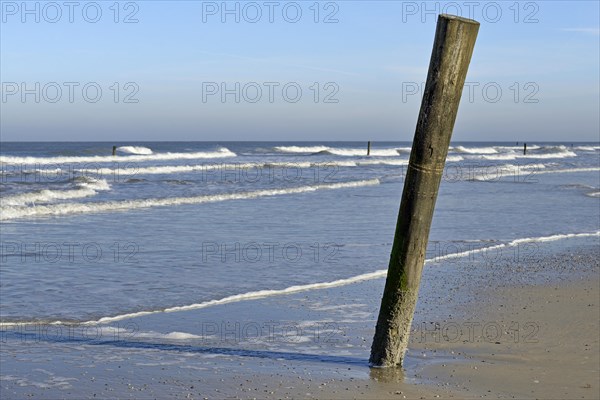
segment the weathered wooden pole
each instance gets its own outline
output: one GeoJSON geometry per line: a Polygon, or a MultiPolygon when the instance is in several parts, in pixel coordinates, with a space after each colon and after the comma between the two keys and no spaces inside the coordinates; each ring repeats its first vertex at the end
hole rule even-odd
{"type": "Polygon", "coordinates": [[[370,156],[371,148],[371,141],[368,141],[367,156],[370,156]]]}
{"type": "Polygon", "coordinates": [[[370,364],[375,367],[401,366],[407,346],[412,320],[415,308],[428,239],[434,208],[452,133],[467,72],[480,24],[473,20],[442,14],[438,18],[431,60],[406,176],[384,292],[371,351],[370,364]]]}
{"type": "Polygon", "coordinates": [[[116,154],[116,152],[117,146],[114,146],[113,144],[112,151],[112,155],[115,156],[116,154]]]}

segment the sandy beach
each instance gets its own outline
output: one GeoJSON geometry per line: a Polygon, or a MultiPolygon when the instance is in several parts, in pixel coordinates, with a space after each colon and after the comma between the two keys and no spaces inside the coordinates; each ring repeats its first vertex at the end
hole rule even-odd
{"type": "Polygon", "coordinates": [[[161,399],[541,399],[600,399],[600,40],[600,1],[509,2],[311,1],[301,2],[133,1],[105,2],[0,1],[0,76],[0,400],[161,399]]]}
{"type": "Polygon", "coordinates": [[[182,312],[161,313],[120,321],[108,327],[44,327],[12,328],[3,330],[2,398],[197,398],[201,399],[224,398],[493,398],[599,398],[597,378],[600,368],[598,333],[599,268],[597,238],[561,240],[560,245],[541,244],[534,260],[487,263],[476,260],[437,263],[427,266],[404,369],[369,369],[367,362],[383,279],[375,279],[341,287],[291,294],[284,301],[278,296],[182,312]]]}

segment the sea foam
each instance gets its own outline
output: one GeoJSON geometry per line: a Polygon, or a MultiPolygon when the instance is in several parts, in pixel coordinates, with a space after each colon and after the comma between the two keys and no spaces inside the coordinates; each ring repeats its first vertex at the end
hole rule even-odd
{"type": "Polygon", "coordinates": [[[173,197],[101,202],[75,203],[67,203],[52,205],[40,205],[33,207],[12,206],[2,207],[2,213],[0,213],[0,220],[9,220],[27,217],[55,216],[104,212],[111,212],[158,207],[210,203],[232,200],[239,200],[282,195],[305,193],[321,190],[350,188],[377,185],[381,182],[377,179],[302,186],[293,188],[275,189],[268,189],[255,191],[212,195],[203,195],[188,197],[173,197]]]}
{"type": "Polygon", "coordinates": [[[28,157],[6,156],[0,156],[0,162],[11,165],[18,164],[36,164],[41,165],[71,163],[97,163],[159,161],[164,160],[193,159],[204,159],[217,158],[236,157],[235,153],[226,148],[221,148],[215,151],[183,153],[156,153],[139,155],[121,156],[68,156],[46,157],[28,157]]]}
{"type": "Polygon", "coordinates": [[[143,155],[148,155],[153,154],[153,152],[150,148],[139,146],[122,146],[117,148],[117,151],[130,154],[143,155]]]}
{"type": "MultiPolygon", "coordinates": [[[[100,191],[110,190],[111,188],[107,181],[103,179],[97,179],[86,177],[81,179],[77,185],[77,189],[57,190],[46,189],[32,192],[28,192],[10,196],[0,197],[0,205],[3,212],[5,211],[6,207],[25,206],[30,204],[35,206],[36,203],[49,203],[58,200],[64,200],[88,197],[96,195],[100,191]]],[[[3,219],[0,215],[0,220],[3,219]]]]}

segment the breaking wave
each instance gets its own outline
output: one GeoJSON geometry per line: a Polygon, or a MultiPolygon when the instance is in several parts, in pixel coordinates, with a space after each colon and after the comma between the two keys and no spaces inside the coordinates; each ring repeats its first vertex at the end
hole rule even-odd
{"type": "Polygon", "coordinates": [[[194,204],[211,203],[232,200],[250,199],[290,194],[308,193],[320,190],[350,188],[375,185],[381,183],[377,178],[368,180],[353,181],[329,184],[312,185],[281,189],[269,189],[246,192],[211,195],[203,195],[188,197],[157,198],[102,202],[78,203],[67,203],[51,205],[38,205],[34,207],[11,206],[3,207],[0,216],[0,220],[9,220],[28,217],[55,216],[109,212],[126,211],[136,209],[194,204]]]}
{"type": "Polygon", "coordinates": [[[147,155],[154,154],[152,150],[146,147],[136,146],[122,146],[117,148],[117,151],[130,154],[141,155],[147,155]]]}
{"type": "MultiPolygon", "coordinates": [[[[339,148],[324,146],[278,146],[274,148],[279,152],[301,154],[314,154],[318,153],[323,154],[328,154],[342,156],[367,156],[367,148],[339,148]]],[[[384,157],[399,156],[400,152],[405,150],[405,148],[400,148],[398,149],[371,149],[370,156],[382,156],[384,157]]]]}
{"type": "MultiPolygon", "coordinates": [[[[58,200],[65,200],[79,198],[90,197],[96,195],[98,191],[105,191],[111,189],[107,181],[103,179],[96,179],[89,177],[78,178],[77,189],[57,190],[52,190],[46,189],[33,192],[29,192],[0,198],[0,204],[4,213],[6,207],[25,206],[30,205],[35,206],[36,203],[49,203],[58,200]]],[[[0,220],[4,218],[0,216],[0,220]]]]}
{"type": "Polygon", "coordinates": [[[204,159],[217,158],[236,157],[235,153],[226,148],[221,148],[215,151],[186,153],[158,153],[124,156],[68,156],[46,157],[27,157],[5,156],[0,156],[0,163],[10,164],[38,164],[42,165],[68,163],[97,163],[159,161],[164,160],[193,159],[204,159]]]}

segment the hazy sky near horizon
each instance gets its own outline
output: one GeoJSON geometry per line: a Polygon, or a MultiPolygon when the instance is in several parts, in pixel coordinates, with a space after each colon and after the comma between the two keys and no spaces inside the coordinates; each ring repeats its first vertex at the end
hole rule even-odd
{"type": "Polygon", "coordinates": [[[481,25],[452,140],[543,141],[598,141],[600,133],[600,10],[598,1],[463,1],[452,2],[392,1],[242,1],[185,1],[85,2],[25,2],[1,1],[0,74],[2,85],[0,136],[1,141],[30,140],[119,141],[189,140],[412,140],[435,32],[437,13],[444,12],[477,19],[481,25]]]}

